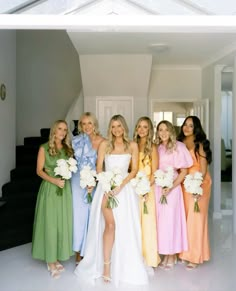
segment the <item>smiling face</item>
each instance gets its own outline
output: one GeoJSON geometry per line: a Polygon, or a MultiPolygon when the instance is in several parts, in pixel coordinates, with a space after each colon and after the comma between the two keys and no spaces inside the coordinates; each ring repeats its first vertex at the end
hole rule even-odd
{"type": "Polygon", "coordinates": [[[67,126],[64,122],[60,122],[57,126],[54,132],[55,139],[60,141],[64,140],[67,134],[68,130],[67,126]]]}
{"type": "Polygon", "coordinates": [[[95,128],[92,118],[88,116],[84,116],[81,120],[80,122],[81,128],[83,132],[90,136],[91,135],[94,133],[95,128]]]}
{"type": "Polygon", "coordinates": [[[113,120],[111,124],[111,132],[113,136],[118,137],[122,137],[124,134],[124,129],[120,121],[118,120],[113,120]]]}
{"type": "Polygon", "coordinates": [[[149,130],[149,126],[147,121],[145,120],[141,120],[143,121],[140,121],[138,125],[136,131],[137,129],[137,134],[138,134],[140,138],[144,138],[148,136],[149,130]]]}
{"type": "Polygon", "coordinates": [[[162,123],[161,123],[158,128],[158,135],[161,140],[164,144],[167,144],[170,138],[171,133],[170,132],[166,124],[162,123]]]}
{"type": "Polygon", "coordinates": [[[192,118],[188,118],[185,122],[182,128],[183,132],[185,137],[189,137],[194,135],[194,126],[192,118]]]}

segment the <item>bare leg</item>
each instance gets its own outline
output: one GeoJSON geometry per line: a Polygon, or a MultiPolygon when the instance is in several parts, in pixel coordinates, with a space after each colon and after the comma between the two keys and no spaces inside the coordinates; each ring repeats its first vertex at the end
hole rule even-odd
{"type": "Polygon", "coordinates": [[[177,258],[175,254],[174,255],[170,255],[169,254],[168,259],[165,269],[167,269],[168,270],[173,268],[177,261],[177,258]]]}
{"type": "Polygon", "coordinates": [[[80,252],[76,252],[76,260],[75,258],[76,262],[76,265],[78,265],[80,261],[81,261],[83,257],[80,256],[80,252]]]}
{"type": "Polygon", "coordinates": [[[163,259],[161,263],[159,265],[160,268],[165,268],[167,264],[168,260],[169,255],[168,257],[168,255],[164,255],[163,259]]]}
{"type": "Polygon", "coordinates": [[[105,229],[103,235],[103,248],[104,262],[104,266],[103,277],[105,282],[110,281],[110,268],[112,248],[114,243],[115,235],[115,223],[113,214],[112,209],[106,208],[107,197],[106,199],[105,195],[102,202],[102,210],[105,221],[105,229]]]}

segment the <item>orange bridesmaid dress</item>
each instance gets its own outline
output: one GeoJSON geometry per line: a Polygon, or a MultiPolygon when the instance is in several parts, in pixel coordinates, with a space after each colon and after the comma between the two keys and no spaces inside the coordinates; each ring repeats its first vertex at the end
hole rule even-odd
{"type": "MultiPolygon", "coordinates": [[[[210,247],[208,229],[208,210],[210,198],[211,188],[212,181],[209,172],[207,172],[201,186],[203,189],[203,194],[198,201],[200,212],[194,212],[194,199],[191,194],[187,192],[183,187],[185,209],[186,213],[187,226],[188,246],[189,246],[188,251],[183,252],[178,256],[183,260],[185,260],[195,264],[199,264],[210,259],[210,247]]],[[[196,171],[200,171],[199,155],[197,154],[195,155],[194,149],[190,150],[193,160],[193,166],[188,169],[188,173],[191,174],[195,173],[196,171]]]]}
{"type": "MultiPolygon", "coordinates": [[[[140,216],[141,220],[142,238],[142,252],[146,265],[152,267],[157,267],[161,260],[158,253],[157,246],[157,240],[156,217],[156,211],[155,202],[154,185],[148,195],[148,200],[146,203],[148,211],[148,214],[144,214],[143,209],[143,201],[140,197],[140,216]]],[[[150,158],[146,156],[143,164],[144,153],[140,151],[139,156],[139,170],[144,171],[149,179],[151,174],[151,163],[150,158]]]]}

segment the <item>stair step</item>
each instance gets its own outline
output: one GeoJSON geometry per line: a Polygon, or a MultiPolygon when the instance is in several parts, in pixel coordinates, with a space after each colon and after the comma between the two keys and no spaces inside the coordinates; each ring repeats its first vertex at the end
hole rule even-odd
{"type": "Polygon", "coordinates": [[[10,202],[5,203],[5,207],[0,209],[0,231],[3,229],[12,227],[14,228],[23,225],[30,225],[33,223],[34,217],[35,207],[35,203],[26,204],[24,205],[29,207],[19,207],[19,205],[18,204],[14,204],[10,202]]]}
{"type": "Polygon", "coordinates": [[[7,183],[2,186],[2,196],[5,197],[6,197],[13,194],[17,194],[20,196],[22,192],[27,192],[25,193],[34,192],[38,192],[39,187],[41,182],[41,179],[38,177],[34,178],[31,178],[28,180],[23,179],[10,182],[7,183]]]}
{"type": "Polygon", "coordinates": [[[37,156],[40,145],[48,141],[50,130],[49,128],[41,128],[40,133],[41,136],[29,137],[24,137],[24,145],[20,145],[16,146],[16,168],[10,171],[11,182],[6,183],[2,187],[2,197],[0,197],[0,251],[6,249],[27,243],[32,241],[32,233],[35,208],[38,192],[42,179],[36,175],[37,156]]]}
{"type": "Polygon", "coordinates": [[[17,156],[16,159],[16,167],[26,165],[30,165],[28,166],[33,165],[35,169],[36,168],[37,160],[37,153],[35,156],[31,155],[21,156],[17,156]]]}
{"type": "Polygon", "coordinates": [[[29,179],[38,177],[36,173],[36,165],[33,164],[33,166],[26,166],[20,165],[10,171],[10,175],[11,181],[19,179],[26,179],[26,176],[28,180],[29,179]]]}
{"type": "MultiPolygon", "coordinates": [[[[37,197],[38,191],[33,191],[29,192],[11,193],[5,193],[3,197],[0,198],[0,201],[5,201],[7,204],[8,205],[12,206],[17,205],[23,205],[25,209],[26,208],[29,206],[32,207],[32,205],[35,205],[37,197]]],[[[4,207],[5,206],[1,207],[4,208],[4,207]]]]}
{"type": "Polygon", "coordinates": [[[17,145],[16,148],[16,155],[23,155],[21,154],[28,155],[37,155],[38,151],[38,148],[37,148],[33,146],[33,147],[29,145],[17,145]]]}
{"type": "Polygon", "coordinates": [[[42,128],[41,127],[40,132],[41,137],[46,138],[48,140],[49,139],[50,129],[51,128],[42,128]]]}
{"type": "Polygon", "coordinates": [[[26,225],[28,226],[24,226],[16,228],[11,228],[0,231],[1,240],[0,241],[0,251],[8,249],[14,247],[31,242],[32,240],[32,225],[26,225]]]}
{"type": "Polygon", "coordinates": [[[16,147],[16,166],[25,165],[35,165],[36,168],[37,157],[39,148],[40,147],[30,146],[29,145],[27,146],[21,145],[16,147]]]}
{"type": "Polygon", "coordinates": [[[39,148],[39,146],[49,140],[48,139],[48,138],[36,136],[37,137],[25,137],[24,140],[24,144],[25,146],[29,146],[37,148],[39,148]]]}

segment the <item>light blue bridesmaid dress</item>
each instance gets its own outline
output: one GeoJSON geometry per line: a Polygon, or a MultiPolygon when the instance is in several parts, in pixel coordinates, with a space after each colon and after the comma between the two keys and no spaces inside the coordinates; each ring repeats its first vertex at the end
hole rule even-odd
{"type": "Polygon", "coordinates": [[[72,177],[71,181],[73,202],[73,250],[80,253],[82,257],[84,254],[84,250],[86,242],[90,211],[90,204],[87,203],[87,190],[80,187],[80,171],[85,165],[89,165],[94,171],[96,168],[97,152],[93,148],[89,136],[86,134],[82,133],[79,135],[74,137],[72,141],[72,146],[74,150],[74,155],[77,161],[78,165],[78,170],[72,177]]]}

